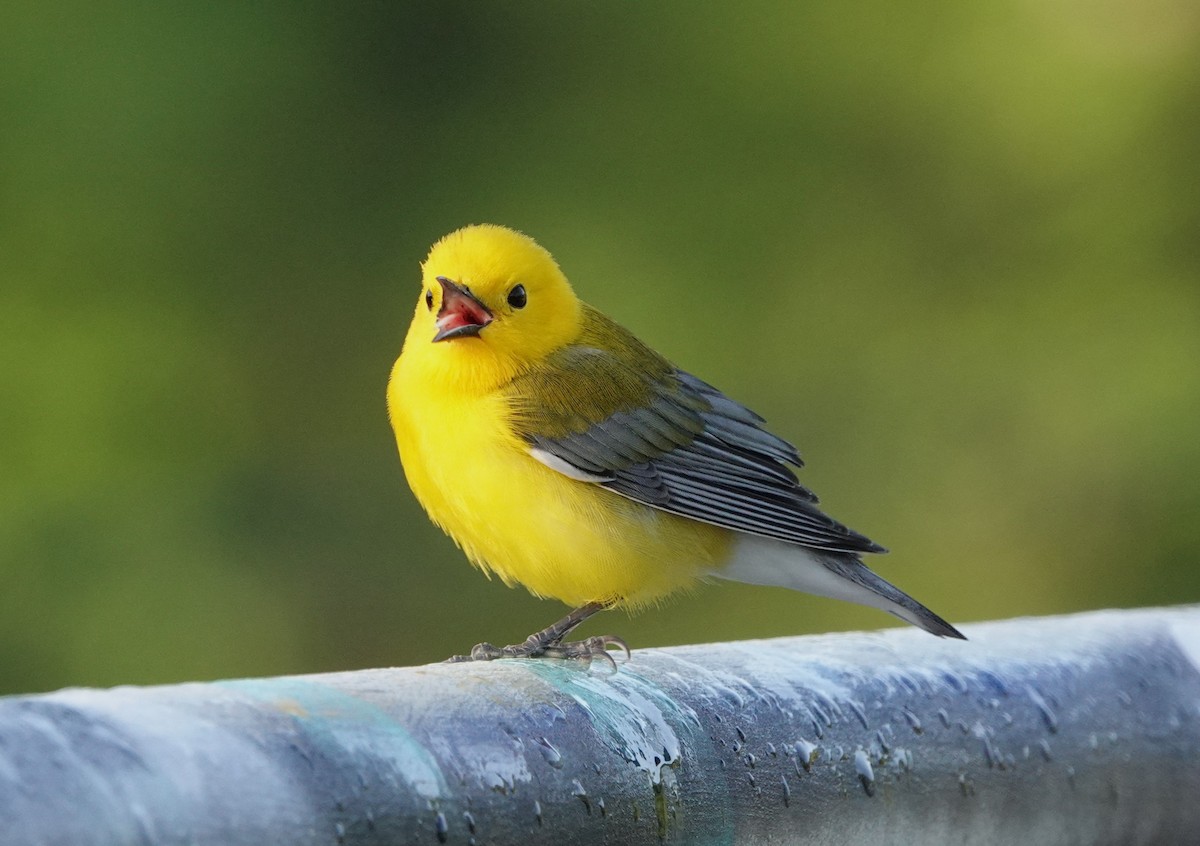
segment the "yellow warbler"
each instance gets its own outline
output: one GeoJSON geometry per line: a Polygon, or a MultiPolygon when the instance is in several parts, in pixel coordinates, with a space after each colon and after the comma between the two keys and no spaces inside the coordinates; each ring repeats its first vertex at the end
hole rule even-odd
{"type": "Polygon", "coordinates": [[[476,645],[473,660],[520,656],[593,657],[624,641],[609,635],[568,643],[564,638],[585,619],[603,608],[643,606],[706,577],[781,586],[879,608],[938,636],[963,637],[955,628],[864,566],[859,554],[883,552],[883,548],[825,515],[788,466],[801,464],[794,446],[764,430],[762,418],[701,380],[675,367],[605,315],[579,300],[550,253],[522,233],[494,225],[477,225],[452,232],[434,245],[423,265],[422,288],[411,325],[387,388],[388,409],[408,483],[428,514],[484,572],[577,607],[572,614],[514,646],[476,645]]]}

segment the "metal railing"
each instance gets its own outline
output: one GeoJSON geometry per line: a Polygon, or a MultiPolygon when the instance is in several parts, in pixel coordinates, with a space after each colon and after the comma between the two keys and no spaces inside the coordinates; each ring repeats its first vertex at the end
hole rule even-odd
{"type": "Polygon", "coordinates": [[[1200,841],[1200,607],[1106,612],[965,626],[969,642],[942,641],[912,629],[640,650],[618,670],[552,660],[445,665],[146,688],[82,689],[0,699],[0,844],[29,844],[221,844],[551,843],[908,843],[931,844],[1179,843],[1200,841]]]}

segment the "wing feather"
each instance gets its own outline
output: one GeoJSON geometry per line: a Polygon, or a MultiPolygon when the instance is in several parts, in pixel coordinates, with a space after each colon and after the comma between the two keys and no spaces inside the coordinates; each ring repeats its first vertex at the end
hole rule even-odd
{"type": "Polygon", "coordinates": [[[702,380],[675,368],[625,333],[621,350],[611,354],[596,344],[567,348],[538,372],[513,382],[514,428],[530,444],[533,455],[561,473],[560,461],[579,471],[579,476],[621,495],[682,516],[734,530],[828,551],[881,552],[883,548],[820,511],[814,494],[799,484],[789,465],[802,465],[795,446],[763,429],[763,418],[702,380]],[[614,390],[604,374],[618,372],[621,390],[614,390]]]}

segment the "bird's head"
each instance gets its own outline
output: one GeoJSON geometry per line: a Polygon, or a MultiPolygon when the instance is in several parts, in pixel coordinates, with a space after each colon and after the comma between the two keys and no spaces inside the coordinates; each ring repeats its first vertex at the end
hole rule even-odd
{"type": "Polygon", "coordinates": [[[412,353],[450,368],[468,371],[473,377],[502,379],[541,360],[578,336],[583,308],[552,256],[532,239],[516,231],[493,225],[472,225],[448,234],[434,245],[422,266],[422,288],[405,347],[405,356],[412,353]]]}

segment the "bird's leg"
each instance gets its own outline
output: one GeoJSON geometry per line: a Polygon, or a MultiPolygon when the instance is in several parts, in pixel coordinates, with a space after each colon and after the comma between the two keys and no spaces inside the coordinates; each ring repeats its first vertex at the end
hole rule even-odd
{"type": "Polygon", "coordinates": [[[609,607],[612,603],[602,602],[592,602],[573,611],[565,617],[546,628],[529,636],[524,642],[499,648],[489,643],[481,643],[473,647],[469,656],[453,656],[448,662],[476,661],[523,657],[588,658],[603,657],[615,666],[615,662],[608,652],[608,646],[619,646],[629,658],[630,652],[624,640],[615,636],[594,636],[581,641],[564,642],[564,638],[594,614],[609,607]]]}

